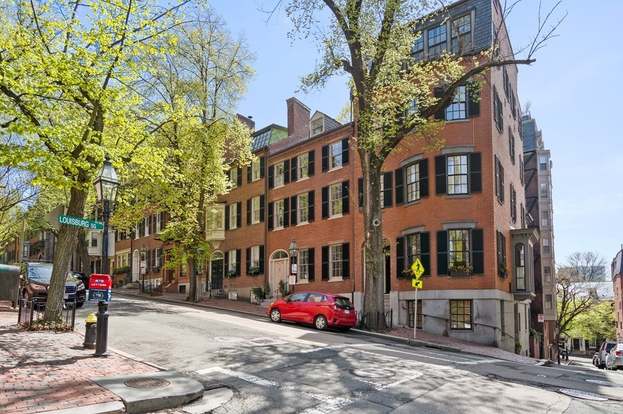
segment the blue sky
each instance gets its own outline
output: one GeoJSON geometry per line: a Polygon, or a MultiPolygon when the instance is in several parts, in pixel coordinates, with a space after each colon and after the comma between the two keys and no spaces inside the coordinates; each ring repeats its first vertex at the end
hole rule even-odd
{"type": "MultiPolygon", "coordinates": [[[[519,95],[523,107],[530,103],[531,112],[542,130],[546,145],[553,153],[555,250],[559,265],[574,251],[597,251],[609,264],[623,242],[623,135],[617,121],[623,120],[623,82],[623,48],[620,41],[620,27],[623,14],[623,3],[619,0],[600,0],[597,4],[580,0],[565,0],[561,6],[569,15],[554,39],[537,56],[537,62],[531,67],[520,67],[519,95]]],[[[343,78],[332,81],[323,90],[305,94],[297,92],[300,77],[313,69],[318,55],[315,43],[304,40],[292,41],[286,37],[291,25],[284,13],[275,15],[267,25],[267,15],[259,10],[271,8],[275,0],[213,0],[211,5],[225,20],[232,33],[245,37],[256,58],[254,66],[256,73],[239,107],[239,112],[253,116],[259,128],[272,122],[286,125],[286,98],[296,96],[313,110],[318,109],[336,117],[347,101],[348,96],[343,78]]],[[[537,0],[524,0],[523,4],[514,11],[508,23],[512,41],[516,50],[527,42],[535,30],[537,0]]]]}

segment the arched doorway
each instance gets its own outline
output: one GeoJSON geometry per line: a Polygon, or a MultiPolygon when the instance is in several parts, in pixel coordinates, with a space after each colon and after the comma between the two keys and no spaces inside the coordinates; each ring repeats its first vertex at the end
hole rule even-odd
{"type": "Polygon", "coordinates": [[[272,253],[270,260],[269,283],[270,293],[272,297],[279,297],[281,293],[279,287],[281,282],[286,285],[289,273],[289,254],[284,250],[277,250],[272,253]]]}
{"type": "Polygon", "coordinates": [[[217,296],[222,294],[223,288],[224,266],[224,257],[223,252],[217,251],[212,254],[210,261],[210,265],[209,269],[210,275],[209,289],[212,296],[217,296]]]}
{"type": "Polygon", "coordinates": [[[140,265],[140,255],[138,250],[134,250],[132,257],[132,282],[136,282],[139,281],[140,265]]]}

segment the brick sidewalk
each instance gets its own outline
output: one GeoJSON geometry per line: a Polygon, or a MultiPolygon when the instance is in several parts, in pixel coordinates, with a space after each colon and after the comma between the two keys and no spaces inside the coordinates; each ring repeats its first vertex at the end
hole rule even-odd
{"type": "Polygon", "coordinates": [[[159,370],[148,365],[111,352],[107,358],[96,358],[92,356],[94,351],[82,349],[83,338],[76,333],[30,332],[17,329],[15,324],[17,316],[16,312],[1,312],[0,317],[0,412],[4,413],[21,414],[63,409],[108,402],[121,401],[119,397],[92,382],[92,378],[154,372],[159,370]]]}

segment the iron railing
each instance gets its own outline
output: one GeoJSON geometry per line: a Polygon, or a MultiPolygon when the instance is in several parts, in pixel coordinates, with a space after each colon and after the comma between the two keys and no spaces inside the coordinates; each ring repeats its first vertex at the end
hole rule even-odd
{"type": "Polygon", "coordinates": [[[385,327],[392,330],[393,311],[391,310],[384,312],[370,312],[361,314],[361,318],[359,324],[360,328],[365,329],[370,329],[373,327],[380,327],[382,318],[384,318],[385,322],[385,327]],[[376,322],[373,324],[370,322],[376,322]]]}
{"type": "MultiPolygon", "coordinates": [[[[27,328],[31,327],[33,323],[43,319],[45,311],[46,302],[46,298],[34,298],[30,299],[20,298],[18,302],[19,303],[18,314],[18,325],[27,328]]],[[[62,309],[60,321],[63,326],[72,330],[74,330],[75,325],[76,301],[65,301],[62,309]]]]}

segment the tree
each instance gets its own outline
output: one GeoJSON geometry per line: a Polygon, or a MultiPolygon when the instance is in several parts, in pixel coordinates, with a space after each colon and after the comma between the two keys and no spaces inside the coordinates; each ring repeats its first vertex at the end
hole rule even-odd
{"type": "Polygon", "coordinates": [[[599,303],[599,299],[592,282],[600,281],[606,261],[596,253],[590,252],[576,252],[569,256],[565,266],[557,268],[556,277],[557,301],[557,322],[556,343],[558,344],[562,335],[567,334],[577,319],[586,317],[599,303]]]}
{"type": "Polygon", "coordinates": [[[602,301],[597,303],[590,309],[578,315],[575,319],[570,322],[567,332],[570,337],[594,339],[596,343],[609,339],[616,339],[616,316],[613,302],[611,301],[602,301]]]}
{"type": "Polygon", "coordinates": [[[467,83],[476,88],[490,69],[510,65],[527,65],[533,63],[535,53],[551,38],[562,19],[550,26],[550,22],[559,2],[543,18],[539,17],[537,32],[521,57],[514,56],[505,31],[505,21],[512,8],[522,0],[511,2],[496,23],[491,49],[474,56],[463,55],[461,43],[455,54],[445,53],[434,59],[420,62],[412,53],[412,47],[420,34],[417,29],[446,10],[433,11],[441,3],[422,0],[290,0],[286,9],[294,25],[294,31],[306,36],[313,31],[323,52],[320,62],[314,72],[302,79],[303,88],[322,87],[330,76],[346,74],[350,81],[354,111],[353,133],[363,172],[363,197],[365,273],[364,313],[370,316],[367,323],[370,329],[386,330],[384,318],[375,316],[383,311],[383,229],[381,191],[381,169],[386,158],[405,139],[420,139],[433,145],[441,124],[433,118],[452,101],[459,86],[467,83]]]}
{"type": "MultiPolygon", "coordinates": [[[[33,174],[33,184],[66,191],[69,195],[66,207],[68,215],[82,217],[94,176],[101,167],[105,155],[110,156],[118,169],[123,170],[128,159],[138,162],[148,162],[152,153],[140,147],[149,139],[149,130],[135,109],[141,102],[141,97],[129,86],[142,72],[146,57],[162,53],[155,45],[156,40],[167,35],[168,31],[181,23],[175,14],[190,0],[179,1],[170,6],[161,6],[162,2],[143,0],[116,0],[106,1],[86,0],[64,1],[42,0],[13,0],[4,3],[0,10],[0,24],[4,28],[0,34],[0,131],[1,135],[16,134],[21,141],[3,145],[0,150],[0,165],[16,166],[33,174]]],[[[78,227],[62,226],[58,233],[45,317],[49,321],[59,319],[62,306],[65,276],[80,233],[78,227]]]]}
{"type": "MultiPolygon", "coordinates": [[[[232,38],[222,21],[209,8],[197,7],[193,12],[193,18],[176,30],[176,46],[160,58],[153,60],[140,85],[153,117],[147,122],[157,129],[155,145],[163,156],[163,172],[151,180],[136,182],[133,193],[126,195],[126,208],[131,207],[140,217],[145,210],[158,209],[168,211],[171,217],[161,236],[162,240],[173,244],[167,265],[171,267],[186,265],[190,272],[189,299],[198,301],[198,269],[211,252],[211,246],[206,240],[206,229],[216,198],[231,188],[227,173],[230,164],[245,165],[253,158],[250,149],[250,132],[246,126],[237,120],[233,112],[235,105],[246,87],[246,83],[252,74],[250,64],[252,57],[243,41],[232,38]]],[[[136,220],[136,215],[128,221],[136,220]]]]}

